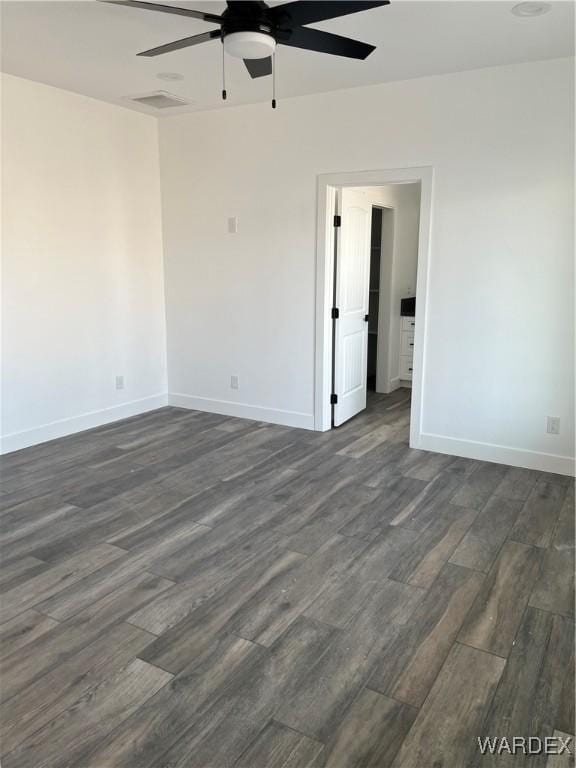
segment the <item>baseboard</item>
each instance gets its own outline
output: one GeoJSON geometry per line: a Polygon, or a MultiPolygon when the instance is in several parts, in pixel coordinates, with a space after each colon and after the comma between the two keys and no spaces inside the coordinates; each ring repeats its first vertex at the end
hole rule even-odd
{"type": "Polygon", "coordinates": [[[314,418],[313,414],[283,410],[236,402],[175,393],[169,393],[168,398],[168,403],[173,406],[214,413],[293,427],[314,430],[314,418]]]}
{"type": "Polygon", "coordinates": [[[384,387],[379,388],[377,379],[376,387],[375,392],[382,394],[389,394],[391,393],[400,387],[400,381],[398,377],[386,381],[384,387]]]}
{"type": "Polygon", "coordinates": [[[168,398],[166,394],[160,394],[132,401],[118,405],[45,424],[36,428],[6,435],[0,439],[1,446],[0,453],[5,454],[45,442],[93,428],[163,407],[168,404],[168,398]]]}
{"type": "Polygon", "coordinates": [[[424,433],[419,436],[418,444],[411,447],[451,455],[480,460],[571,476],[576,475],[576,460],[569,457],[486,443],[459,439],[434,434],[424,433]]]}
{"type": "MultiPolygon", "coordinates": [[[[3,436],[0,440],[0,454],[8,453],[160,408],[169,405],[293,427],[314,430],[314,415],[235,402],[174,393],[160,394],[111,407],[52,422],[36,428],[3,436]]],[[[428,433],[422,433],[414,448],[452,455],[572,476],[576,475],[576,460],[568,457],[492,444],[466,440],[428,433]]]]}

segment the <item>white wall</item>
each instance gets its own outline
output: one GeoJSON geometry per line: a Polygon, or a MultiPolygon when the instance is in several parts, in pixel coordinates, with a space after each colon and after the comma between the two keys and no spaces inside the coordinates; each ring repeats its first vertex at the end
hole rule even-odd
{"type": "Polygon", "coordinates": [[[434,171],[432,248],[429,279],[428,336],[425,352],[422,447],[569,472],[573,448],[573,327],[572,60],[556,60],[474,71],[286,100],[274,111],[266,104],[167,118],[160,126],[166,289],[168,313],[169,387],[173,402],[308,426],[313,425],[316,176],[320,173],[433,165],[434,171]],[[562,435],[545,435],[545,415],[561,417],[562,435]],[[227,234],[227,217],[239,216],[239,233],[227,234]],[[240,390],[230,390],[230,374],[240,375],[240,390]]]}
{"type": "Polygon", "coordinates": [[[416,295],[416,281],[418,254],[418,241],[420,210],[420,185],[407,184],[393,186],[392,192],[395,197],[394,255],[393,262],[391,316],[391,377],[393,385],[399,378],[400,332],[401,321],[400,310],[401,299],[416,295]]]}
{"type": "Polygon", "coordinates": [[[166,390],[165,332],[157,126],[156,119],[74,94],[10,76],[2,76],[3,352],[2,356],[3,450],[12,450],[163,404],[166,390]],[[115,375],[125,376],[125,390],[115,390],[115,375]]]}

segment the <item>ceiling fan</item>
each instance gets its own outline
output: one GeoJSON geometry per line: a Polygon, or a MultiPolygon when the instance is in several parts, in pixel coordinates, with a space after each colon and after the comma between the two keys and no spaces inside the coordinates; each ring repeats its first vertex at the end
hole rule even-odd
{"type": "MultiPolygon", "coordinates": [[[[220,38],[224,52],[243,60],[252,79],[273,74],[273,57],[278,44],[355,59],[365,59],[375,50],[375,46],[335,34],[307,27],[306,25],[390,4],[390,0],[300,0],[270,7],[264,2],[257,0],[228,0],[226,8],[221,15],[140,0],[102,0],[113,4],[193,18],[219,25],[219,29],[213,29],[141,52],[138,56],[153,57],[220,38]]],[[[224,87],[222,95],[226,99],[226,91],[224,87]]],[[[274,98],[271,106],[276,106],[274,98]]]]}

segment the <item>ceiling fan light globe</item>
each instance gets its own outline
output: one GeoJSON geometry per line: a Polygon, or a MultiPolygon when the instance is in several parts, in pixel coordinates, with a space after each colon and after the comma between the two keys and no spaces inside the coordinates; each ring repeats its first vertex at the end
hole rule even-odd
{"type": "Polygon", "coordinates": [[[268,58],[274,53],[276,46],[276,41],[272,36],[261,32],[245,31],[233,32],[225,36],[224,41],[224,48],[226,53],[237,58],[244,59],[255,59],[268,58]]]}

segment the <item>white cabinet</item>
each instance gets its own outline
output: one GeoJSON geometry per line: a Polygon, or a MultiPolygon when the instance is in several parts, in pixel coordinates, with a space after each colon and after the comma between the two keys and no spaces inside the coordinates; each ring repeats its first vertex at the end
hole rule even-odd
{"type": "Polygon", "coordinates": [[[414,332],[415,328],[415,317],[411,317],[403,316],[401,319],[401,331],[410,331],[414,332]]]}
{"type": "Polygon", "coordinates": [[[415,318],[402,316],[401,319],[400,344],[399,373],[400,380],[405,381],[412,381],[413,365],[414,333],[415,329],[415,318]]]}
{"type": "Polygon", "coordinates": [[[404,331],[401,333],[400,350],[400,356],[407,356],[412,355],[413,351],[414,343],[414,331],[404,331]]]}

